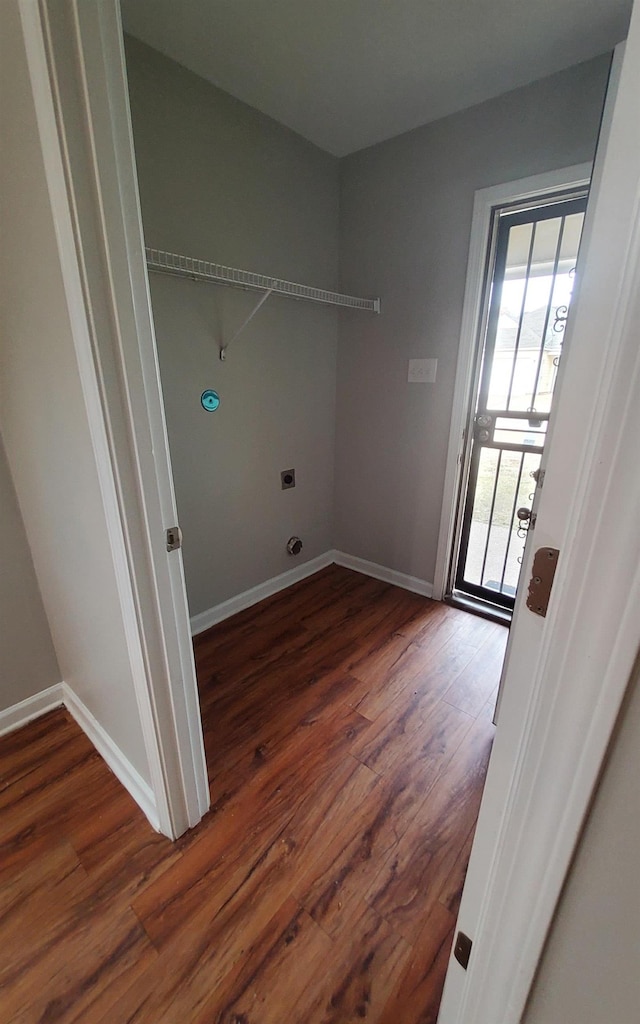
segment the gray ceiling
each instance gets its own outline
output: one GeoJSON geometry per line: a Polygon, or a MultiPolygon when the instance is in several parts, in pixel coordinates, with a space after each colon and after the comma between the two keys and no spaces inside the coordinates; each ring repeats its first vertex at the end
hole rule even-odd
{"type": "Polygon", "coordinates": [[[284,124],[331,153],[342,156],[484,100],[609,50],[626,35],[632,0],[121,0],[125,30],[227,91],[284,124]]]}

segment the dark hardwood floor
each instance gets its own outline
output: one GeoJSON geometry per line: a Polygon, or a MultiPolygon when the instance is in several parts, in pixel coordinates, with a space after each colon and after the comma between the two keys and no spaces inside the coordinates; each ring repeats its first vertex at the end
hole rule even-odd
{"type": "Polygon", "coordinates": [[[493,734],[491,716],[506,638],[506,628],[334,566],[206,632],[195,643],[213,808],[200,826],[173,844],[155,833],[65,711],[54,712],[0,740],[0,1020],[4,1023],[85,1022],[104,1024],[335,1024],[365,1020],[379,1024],[424,1024],[435,1022],[493,734]]]}

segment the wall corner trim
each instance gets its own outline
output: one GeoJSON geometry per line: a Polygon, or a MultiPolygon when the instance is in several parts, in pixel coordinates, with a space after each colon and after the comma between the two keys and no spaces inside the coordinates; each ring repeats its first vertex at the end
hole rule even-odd
{"type": "Polygon", "coordinates": [[[85,705],[66,682],[59,685],[63,695],[63,703],[76,722],[91,742],[108,766],[141,809],[155,830],[160,831],[159,816],[153,791],[85,705]]]}
{"type": "Polygon", "coordinates": [[[212,626],[244,610],[333,564],[335,552],[330,550],[292,569],[275,576],[201,613],[192,616],[190,620],[192,637],[203,632],[212,626]]]}
{"type": "Polygon", "coordinates": [[[192,636],[196,636],[216,624],[305,579],[332,564],[336,564],[428,598],[433,596],[433,584],[429,582],[402,572],[335,550],[329,550],[323,554],[297,567],[269,579],[203,612],[191,617],[190,621],[192,636]]]}
{"type": "MultiPolygon", "coordinates": [[[[109,767],[143,812],[155,830],[160,831],[159,815],[153,791],[70,686],[62,681],[0,712],[0,736],[12,732],[56,708],[64,705],[109,767]]],[[[432,597],[433,585],[424,580],[336,550],[329,550],[323,554],[264,582],[192,618],[191,623],[192,635],[196,635],[242,610],[246,609],[333,564],[344,567],[428,598],[432,597]]]]}
{"type": "Polygon", "coordinates": [[[434,588],[432,583],[419,578],[340,551],[333,552],[335,564],[359,572],[363,574],[428,598],[432,598],[434,588]]]}
{"type": "Polygon", "coordinates": [[[49,712],[63,705],[65,701],[62,683],[57,683],[5,709],[0,712],[0,736],[10,733],[49,712]]]}
{"type": "Polygon", "coordinates": [[[160,831],[159,817],[153,792],[150,787],[67,683],[60,682],[1,711],[0,716],[0,736],[13,732],[51,711],[64,705],[103,759],[143,812],[155,830],[160,831]]]}

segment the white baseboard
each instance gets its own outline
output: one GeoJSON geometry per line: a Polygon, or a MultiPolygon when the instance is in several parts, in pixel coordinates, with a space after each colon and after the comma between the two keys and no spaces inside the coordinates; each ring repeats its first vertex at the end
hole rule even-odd
{"type": "Polygon", "coordinates": [[[192,636],[197,635],[214,625],[310,576],[335,562],[333,551],[329,551],[317,557],[245,591],[234,597],[192,617],[190,621],[192,636]]]}
{"type": "Polygon", "coordinates": [[[0,712],[0,736],[12,732],[58,707],[65,706],[101,756],[143,812],[155,830],[159,832],[159,820],[153,791],[98,722],[90,711],[66,683],[62,681],[0,712]]]}
{"type": "MultiPolygon", "coordinates": [[[[64,705],[110,768],[141,809],[155,829],[159,831],[159,820],[154,792],[68,684],[60,682],[0,712],[0,735],[13,731],[52,710],[64,705]]],[[[191,619],[192,635],[196,634],[278,592],[334,563],[426,597],[432,597],[433,584],[418,578],[339,551],[332,550],[242,593],[191,619]]]]}
{"type": "Polygon", "coordinates": [[[433,596],[433,584],[418,578],[336,550],[330,550],[298,567],[278,575],[228,600],[192,617],[190,621],[192,636],[197,635],[214,625],[310,576],[329,565],[334,563],[429,598],[433,596]]]}
{"type": "Polygon", "coordinates": [[[43,691],[21,701],[0,712],[0,736],[15,730],[50,711],[63,705],[64,701],[63,685],[59,683],[51,686],[43,691]]]}
{"type": "Polygon", "coordinates": [[[333,551],[333,560],[336,564],[412,592],[429,598],[433,597],[433,584],[421,579],[339,551],[333,551]]]}
{"type": "Polygon", "coordinates": [[[65,682],[61,686],[64,697],[64,703],[67,709],[101,756],[143,812],[155,830],[159,832],[159,818],[154,794],[150,786],[142,777],[76,694],[65,682]]]}

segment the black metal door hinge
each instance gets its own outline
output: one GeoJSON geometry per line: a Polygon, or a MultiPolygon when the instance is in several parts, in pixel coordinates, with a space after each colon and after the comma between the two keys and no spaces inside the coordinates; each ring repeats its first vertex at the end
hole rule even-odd
{"type": "Polygon", "coordinates": [[[457,935],[454,951],[455,958],[466,971],[467,968],[472,948],[472,940],[465,934],[459,931],[457,935]]]}

